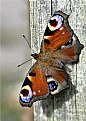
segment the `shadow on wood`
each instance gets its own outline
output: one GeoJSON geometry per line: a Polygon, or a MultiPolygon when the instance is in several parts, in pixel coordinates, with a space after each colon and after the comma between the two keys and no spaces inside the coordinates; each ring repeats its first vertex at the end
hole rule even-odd
{"type": "Polygon", "coordinates": [[[79,92],[77,91],[75,86],[70,82],[69,88],[62,91],[58,94],[54,95],[55,96],[50,95],[44,100],[41,101],[41,105],[42,105],[43,112],[47,117],[51,117],[55,110],[56,109],[57,109],[61,108],[63,104],[66,104],[64,103],[68,101],[75,95],[77,95],[75,94],[79,92]]]}

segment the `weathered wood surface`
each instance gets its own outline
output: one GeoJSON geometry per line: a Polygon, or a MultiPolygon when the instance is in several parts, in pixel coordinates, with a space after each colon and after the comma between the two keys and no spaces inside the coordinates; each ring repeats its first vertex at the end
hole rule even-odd
{"type": "Polygon", "coordinates": [[[34,121],[86,121],[86,48],[85,50],[86,42],[86,0],[32,0],[34,1],[30,1],[30,19],[31,35],[31,39],[32,47],[34,50],[34,52],[39,52],[40,44],[41,41],[48,21],[52,13],[53,15],[54,11],[61,10],[67,14],[69,14],[70,15],[69,20],[69,22],[72,28],[77,35],[82,44],[84,44],[84,48],[82,51],[80,56],[79,63],[74,65],[70,65],[69,67],[71,70],[70,74],[71,80],[70,87],[69,89],[64,91],[59,94],[54,96],[50,96],[46,99],[45,100],[36,102],[34,106],[34,121]]]}

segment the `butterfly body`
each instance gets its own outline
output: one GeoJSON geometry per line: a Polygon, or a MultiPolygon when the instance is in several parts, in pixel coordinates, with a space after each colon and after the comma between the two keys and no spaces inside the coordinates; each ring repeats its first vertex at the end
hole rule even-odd
{"type": "Polygon", "coordinates": [[[46,98],[49,94],[53,94],[51,95],[57,94],[61,91],[66,88],[68,88],[68,77],[69,77],[65,69],[64,68],[65,64],[70,63],[77,62],[78,59],[82,49],[83,49],[83,45],[79,42],[78,38],[73,31],[69,25],[68,21],[68,17],[70,17],[64,13],[60,11],[58,11],[53,15],[48,23],[48,24],[45,31],[41,45],[40,52],[39,54],[31,54],[36,60],[35,64],[31,67],[25,79],[23,84],[19,95],[20,99],[20,103],[22,106],[26,106],[31,107],[34,102],[38,100],[46,98]]]}

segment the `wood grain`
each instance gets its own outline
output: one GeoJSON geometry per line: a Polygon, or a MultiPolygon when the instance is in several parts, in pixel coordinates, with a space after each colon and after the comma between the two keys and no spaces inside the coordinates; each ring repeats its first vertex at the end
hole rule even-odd
{"type": "Polygon", "coordinates": [[[74,65],[69,65],[68,68],[69,73],[71,80],[69,89],[64,91],[59,94],[54,96],[50,96],[47,98],[45,100],[36,102],[34,106],[34,121],[86,121],[86,51],[85,47],[86,43],[86,23],[85,25],[86,19],[86,1],[84,0],[41,0],[32,0],[34,1],[30,1],[30,18],[31,36],[31,45],[34,51],[35,52],[39,52],[40,48],[40,44],[48,21],[50,18],[51,14],[52,14],[56,11],[61,10],[67,14],[69,14],[70,15],[69,20],[70,25],[78,37],[81,43],[84,44],[84,48],[82,51],[80,56],[79,63],[74,65]]]}

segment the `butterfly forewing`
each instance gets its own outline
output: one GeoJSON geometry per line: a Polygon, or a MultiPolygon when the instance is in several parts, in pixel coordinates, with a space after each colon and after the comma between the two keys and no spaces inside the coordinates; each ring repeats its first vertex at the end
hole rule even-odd
{"type": "Polygon", "coordinates": [[[47,52],[48,51],[53,51],[57,49],[66,43],[71,39],[73,33],[69,25],[67,20],[68,18],[69,17],[65,14],[63,14],[60,10],[59,12],[55,12],[57,13],[53,15],[50,20],[47,27],[46,28],[43,39],[41,47],[41,51],[43,52],[43,51],[47,52]],[[53,25],[54,21],[55,19],[57,21],[57,25],[55,26],[53,25]],[[52,23],[50,22],[52,19],[52,23]]]}

